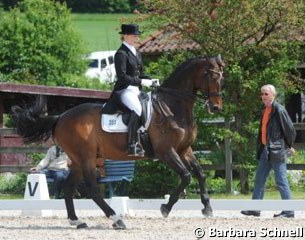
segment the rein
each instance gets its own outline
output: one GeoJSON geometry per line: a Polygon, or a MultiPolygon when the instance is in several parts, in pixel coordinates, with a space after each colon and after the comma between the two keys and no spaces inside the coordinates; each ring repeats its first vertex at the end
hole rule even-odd
{"type": "Polygon", "coordinates": [[[221,96],[221,93],[215,92],[209,93],[204,95],[202,94],[194,93],[190,93],[185,91],[172,89],[170,88],[166,88],[161,86],[157,88],[157,89],[170,95],[176,96],[177,97],[181,97],[187,100],[194,99],[195,101],[196,102],[204,104],[204,106],[207,105],[210,96],[221,96]]]}
{"type": "Polygon", "coordinates": [[[207,104],[208,100],[208,97],[204,95],[195,93],[190,93],[185,91],[162,87],[161,86],[157,88],[162,92],[166,93],[170,95],[178,97],[183,98],[186,100],[190,100],[193,99],[197,102],[205,104],[207,104]]]}

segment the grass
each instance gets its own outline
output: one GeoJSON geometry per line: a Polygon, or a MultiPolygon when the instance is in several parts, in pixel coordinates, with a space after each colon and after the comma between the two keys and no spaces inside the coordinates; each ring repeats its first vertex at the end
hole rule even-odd
{"type": "Polygon", "coordinates": [[[121,22],[127,19],[132,19],[134,15],[132,14],[72,14],[73,25],[80,33],[84,39],[88,46],[88,49],[90,52],[95,51],[116,50],[121,44],[120,36],[118,33],[120,30],[121,22]]]}
{"type": "MultiPolygon", "coordinates": [[[[219,194],[210,194],[210,198],[213,199],[251,199],[252,197],[252,193],[246,194],[248,195],[242,194],[229,194],[221,193],[219,194]]],[[[305,191],[304,189],[303,189],[296,190],[292,190],[292,199],[300,199],[304,200],[305,198],[305,191]]],[[[277,191],[266,191],[265,194],[264,199],[281,199],[280,193],[277,191]]],[[[197,198],[200,196],[195,197],[195,196],[192,197],[197,198]]]]}
{"type": "Polygon", "coordinates": [[[8,200],[19,199],[23,199],[24,197],[23,195],[15,194],[6,194],[0,193],[0,200],[8,200]]]}

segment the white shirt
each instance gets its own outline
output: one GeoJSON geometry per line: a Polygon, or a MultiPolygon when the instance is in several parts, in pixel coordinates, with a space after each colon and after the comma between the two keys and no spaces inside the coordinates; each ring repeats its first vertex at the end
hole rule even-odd
{"type": "MultiPolygon", "coordinates": [[[[126,42],[124,40],[123,43],[136,57],[136,48],[133,46],[132,46],[126,42]]],[[[138,95],[139,93],[140,95],[139,87],[137,86],[133,86],[131,85],[126,88],[129,89],[134,92],[134,93],[138,95]]]]}
{"type": "Polygon", "coordinates": [[[136,48],[133,46],[132,46],[126,42],[124,40],[123,44],[136,56],[136,48]]]}

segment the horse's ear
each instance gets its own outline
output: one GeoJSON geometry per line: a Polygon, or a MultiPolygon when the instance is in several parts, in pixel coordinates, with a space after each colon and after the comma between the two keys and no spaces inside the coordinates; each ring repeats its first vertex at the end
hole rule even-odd
{"type": "Polygon", "coordinates": [[[221,54],[218,54],[216,58],[216,62],[222,66],[224,66],[225,65],[223,60],[221,54]]]}
{"type": "Polygon", "coordinates": [[[222,60],[221,54],[218,54],[216,60],[217,58],[217,61],[221,62],[222,60]]]}

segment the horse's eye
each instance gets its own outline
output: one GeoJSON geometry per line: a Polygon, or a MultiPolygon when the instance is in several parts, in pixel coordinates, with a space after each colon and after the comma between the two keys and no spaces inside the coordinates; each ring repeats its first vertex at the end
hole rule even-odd
{"type": "Polygon", "coordinates": [[[219,78],[219,73],[213,72],[213,75],[211,75],[215,78],[219,78]]]}

